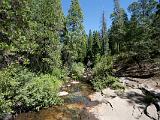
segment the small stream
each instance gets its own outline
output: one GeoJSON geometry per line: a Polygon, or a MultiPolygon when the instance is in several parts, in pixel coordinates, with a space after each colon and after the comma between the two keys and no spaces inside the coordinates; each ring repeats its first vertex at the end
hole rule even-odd
{"type": "Polygon", "coordinates": [[[67,92],[70,94],[66,96],[63,96],[62,99],[64,99],[64,105],[60,106],[55,106],[43,109],[38,112],[32,112],[19,114],[15,119],[16,120],[82,120],[84,117],[84,113],[86,113],[86,107],[90,107],[94,106],[98,104],[98,102],[91,102],[87,95],[89,95],[93,93],[92,87],[89,85],[85,83],[81,83],[75,84],[67,83],[70,85],[63,87],[63,89],[62,90],[67,92]]]}

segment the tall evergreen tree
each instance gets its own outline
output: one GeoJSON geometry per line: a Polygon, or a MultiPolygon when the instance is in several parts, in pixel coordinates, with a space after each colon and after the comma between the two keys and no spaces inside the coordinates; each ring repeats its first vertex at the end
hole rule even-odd
{"type": "Polygon", "coordinates": [[[110,30],[109,36],[110,40],[110,44],[111,52],[112,54],[119,53],[121,49],[121,48],[123,45],[124,37],[126,32],[125,29],[125,22],[124,22],[126,19],[126,15],[123,9],[119,7],[121,6],[120,5],[119,0],[114,0],[115,6],[113,14],[111,15],[112,21],[112,26],[110,30]]]}
{"type": "Polygon", "coordinates": [[[159,54],[160,54],[160,33],[159,35],[160,31],[160,2],[157,6],[156,16],[155,14],[153,22],[153,29],[154,27],[152,34],[153,32],[152,38],[154,42],[153,46],[153,50],[156,55],[159,54]]]}
{"type": "Polygon", "coordinates": [[[67,36],[68,40],[67,38],[67,50],[69,54],[68,57],[68,62],[71,63],[75,61],[79,61],[83,62],[84,58],[86,55],[86,36],[83,25],[83,15],[82,11],[80,7],[79,0],[71,0],[71,4],[70,8],[68,12],[68,15],[66,19],[66,24],[68,33],[67,36]]]}
{"type": "Polygon", "coordinates": [[[91,30],[89,30],[88,43],[87,45],[88,51],[92,51],[93,38],[93,35],[91,30]]]}
{"type": "Polygon", "coordinates": [[[157,1],[155,0],[139,0],[136,2],[134,2],[130,5],[129,5],[128,9],[132,14],[136,16],[139,23],[143,28],[144,26],[145,28],[146,24],[150,24],[152,22],[151,20],[153,16],[153,13],[155,13],[156,5],[157,5],[157,1]]]}
{"type": "Polygon", "coordinates": [[[102,25],[101,32],[102,46],[102,54],[104,55],[108,55],[109,53],[109,42],[107,30],[107,26],[106,21],[105,14],[103,11],[102,18],[102,25]]]}
{"type": "Polygon", "coordinates": [[[92,47],[93,55],[95,58],[97,54],[101,54],[102,45],[100,41],[100,33],[98,31],[94,31],[93,34],[93,42],[92,47]]]}
{"type": "Polygon", "coordinates": [[[33,33],[30,35],[32,35],[32,39],[34,39],[38,45],[38,47],[35,54],[31,56],[31,65],[35,64],[37,65],[35,69],[39,68],[37,69],[40,71],[47,71],[51,70],[55,67],[59,67],[61,63],[61,52],[60,37],[59,37],[64,27],[64,18],[61,6],[61,1],[59,0],[44,0],[46,1],[38,0],[33,0],[31,5],[31,9],[32,13],[31,16],[33,21],[36,21],[32,23],[31,26],[33,33]]]}
{"type": "Polygon", "coordinates": [[[90,29],[89,33],[87,45],[87,57],[93,58],[92,57],[92,51],[93,39],[93,35],[91,30],[90,29]]]}
{"type": "MultiPolygon", "coordinates": [[[[154,48],[153,48],[155,45],[155,43],[152,38],[153,30],[152,32],[153,28],[152,24],[153,22],[153,18],[155,15],[155,8],[157,3],[156,0],[138,0],[137,2],[133,2],[129,7],[128,9],[132,14],[131,20],[134,20],[134,23],[136,23],[136,27],[132,28],[134,27],[128,28],[131,30],[129,30],[133,35],[130,40],[132,44],[130,47],[132,48],[132,52],[131,50],[130,53],[138,58],[135,58],[141,60],[143,59],[150,58],[150,54],[151,54],[154,48]]],[[[130,23],[132,27],[133,21],[130,22],[130,23]]]]}

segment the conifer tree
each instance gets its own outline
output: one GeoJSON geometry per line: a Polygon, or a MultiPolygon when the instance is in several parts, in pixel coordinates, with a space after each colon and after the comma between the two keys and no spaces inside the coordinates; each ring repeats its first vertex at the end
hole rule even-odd
{"type": "Polygon", "coordinates": [[[55,67],[59,67],[61,64],[61,50],[60,39],[60,35],[64,27],[64,18],[61,6],[61,1],[59,0],[44,0],[46,1],[38,0],[33,0],[32,3],[31,8],[32,12],[31,16],[33,21],[32,26],[31,26],[34,32],[34,34],[31,34],[33,39],[35,40],[38,45],[38,48],[35,50],[37,51],[31,58],[32,64],[37,64],[36,69],[38,68],[38,70],[47,71],[51,70],[55,67]]]}
{"type": "Polygon", "coordinates": [[[156,47],[155,41],[153,41],[152,37],[154,32],[152,31],[153,29],[152,22],[153,24],[153,18],[155,15],[154,13],[157,2],[154,0],[138,0],[137,2],[133,2],[128,8],[131,13],[132,17],[130,17],[135,19],[131,19],[130,25],[134,24],[133,23],[133,22],[137,24],[136,27],[132,28],[134,27],[129,28],[129,31],[133,31],[130,33],[133,34],[133,35],[130,40],[132,44],[131,45],[132,50],[129,52],[131,53],[138,58],[135,59],[139,59],[139,61],[143,59],[149,59],[152,52],[154,48],[155,45],[156,47]]]}
{"type": "Polygon", "coordinates": [[[98,31],[94,31],[93,34],[93,40],[92,49],[94,58],[97,54],[101,54],[102,45],[100,41],[100,33],[98,31]]]}
{"type": "Polygon", "coordinates": [[[93,39],[93,35],[91,30],[90,29],[88,38],[87,51],[90,53],[92,53],[92,49],[93,39]]]}
{"type": "Polygon", "coordinates": [[[79,61],[83,62],[84,58],[86,55],[86,36],[83,25],[83,15],[82,11],[80,7],[79,0],[71,0],[71,3],[70,8],[68,12],[68,17],[67,15],[66,24],[68,33],[67,37],[68,35],[67,44],[68,42],[67,46],[69,55],[67,56],[71,57],[67,59],[70,60],[67,62],[72,63],[74,61],[79,61]]]}
{"type": "Polygon", "coordinates": [[[155,14],[153,22],[153,28],[154,28],[152,33],[153,33],[152,37],[153,41],[152,42],[154,41],[153,47],[153,51],[155,54],[156,55],[160,54],[160,33],[159,35],[160,31],[160,2],[157,6],[156,16],[155,14]]]}
{"type": "Polygon", "coordinates": [[[112,21],[112,25],[109,36],[110,40],[110,44],[111,52],[112,54],[119,53],[121,49],[122,44],[124,40],[125,32],[126,32],[125,30],[125,26],[124,22],[125,23],[124,21],[126,18],[124,10],[121,7],[120,9],[120,5],[119,0],[114,0],[115,6],[113,14],[111,15],[112,21]]]}
{"type": "Polygon", "coordinates": [[[92,61],[93,57],[93,50],[92,52],[93,46],[92,47],[93,43],[93,35],[91,30],[89,30],[89,34],[87,40],[88,40],[87,43],[87,51],[85,61],[86,62],[90,61],[88,60],[92,61]]]}
{"type": "Polygon", "coordinates": [[[107,30],[107,26],[105,17],[105,13],[103,11],[102,18],[102,24],[101,33],[101,37],[102,41],[101,39],[102,43],[102,54],[104,55],[108,55],[109,53],[109,42],[107,30]]]}
{"type": "Polygon", "coordinates": [[[93,47],[92,48],[93,42],[93,35],[91,30],[89,30],[89,33],[87,45],[87,57],[91,59],[92,59],[92,53],[93,55],[92,51],[93,47]]]}

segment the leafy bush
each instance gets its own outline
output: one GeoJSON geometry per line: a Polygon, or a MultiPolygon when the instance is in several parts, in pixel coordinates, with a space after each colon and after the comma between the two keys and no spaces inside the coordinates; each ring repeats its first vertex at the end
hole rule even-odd
{"type": "Polygon", "coordinates": [[[35,77],[32,81],[32,82],[27,83],[20,91],[18,96],[16,96],[16,101],[21,103],[28,108],[29,107],[33,107],[37,109],[51,105],[55,105],[61,103],[61,101],[59,97],[58,98],[57,93],[62,83],[59,79],[54,76],[52,76],[48,74],[44,75],[39,76],[41,77],[35,77]]]}
{"type": "Polygon", "coordinates": [[[11,106],[12,108],[12,104],[11,100],[5,100],[4,96],[1,92],[0,95],[0,119],[4,117],[3,116],[6,114],[4,113],[11,113],[12,111],[11,106]]]}
{"type": "Polygon", "coordinates": [[[123,89],[123,86],[120,84],[119,79],[112,76],[113,66],[113,61],[111,56],[104,56],[100,57],[98,56],[96,60],[96,63],[93,69],[94,77],[92,81],[93,86],[95,90],[99,91],[107,87],[110,87],[114,89],[123,89]]]}
{"type": "Polygon", "coordinates": [[[119,53],[121,54],[114,55],[114,61],[117,62],[124,61],[128,60],[130,56],[129,55],[128,53],[119,53]]]}
{"type": "Polygon", "coordinates": [[[113,89],[125,89],[125,87],[118,81],[117,81],[113,83],[111,87],[113,89]]]}
{"type": "Polygon", "coordinates": [[[111,74],[113,68],[113,64],[112,57],[110,56],[104,56],[100,57],[97,61],[97,62],[94,67],[93,70],[94,75],[97,76],[101,75],[102,76],[108,76],[106,75],[111,74]]]}
{"type": "MultiPolygon", "coordinates": [[[[52,105],[59,104],[62,102],[58,96],[57,97],[57,93],[62,83],[61,76],[56,72],[52,75],[48,74],[39,76],[32,73],[27,69],[24,67],[14,64],[0,71],[0,117],[4,114],[14,112],[15,109],[17,111],[15,112],[20,112],[17,108],[17,103],[19,108],[20,107],[22,111],[26,109],[30,109],[30,110],[34,109],[38,109],[42,107],[52,105]],[[57,77],[55,76],[59,76],[59,78],[57,77]]],[[[61,73],[62,75],[64,74],[62,73],[61,73]]]]}
{"type": "Polygon", "coordinates": [[[58,78],[59,79],[65,80],[67,76],[68,76],[67,71],[66,69],[55,68],[52,72],[52,76],[54,76],[58,78]]]}
{"type": "Polygon", "coordinates": [[[91,82],[93,86],[96,91],[99,91],[106,87],[105,81],[106,83],[105,79],[102,79],[98,76],[94,78],[91,82]]]}
{"type": "Polygon", "coordinates": [[[72,72],[72,77],[76,79],[82,79],[83,75],[85,69],[83,63],[79,63],[81,62],[77,63],[73,63],[72,66],[71,74],[72,72]]]}
{"type": "Polygon", "coordinates": [[[93,79],[92,82],[93,86],[96,91],[99,91],[107,87],[110,87],[114,89],[124,89],[124,87],[120,84],[119,79],[109,75],[106,77],[98,76],[93,79]]]}
{"type": "Polygon", "coordinates": [[[28,70],[23,67],[16,65],[18,64],[14,64],[10,66],[9,67],[4,69],[0,71],[0,92],[1,90],[0,97],[0,116],[4,114],[2,113],[8,113],[13,111],[12,108],[15,102],[15,99],[14,99],[18,94],[20,89],[22,89],[25,85],[27,83],[31,81],[35,76],[33,73],[29,72],[29,70],[28,70]]]}

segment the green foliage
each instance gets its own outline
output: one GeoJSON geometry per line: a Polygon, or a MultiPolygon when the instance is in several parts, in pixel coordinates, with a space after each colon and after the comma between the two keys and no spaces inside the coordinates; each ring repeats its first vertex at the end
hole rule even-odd
{"type": "Polygon", "coordinates": [[[19,93],[19,92],[26,84],[27,83],[31,82],[31,80],[36,76],[28,70],[23,67],[16,65],[18,64],[14,64],[10,66],[9,67],[4,69],[0,71],[0,92],[1,90],[0,96],[1,94],[0,99],[0,115],[3,115],[3,113],[8,113],[13,111],[13,109],[12,109],[15,102],[15,98],[19,93]]]}
{"type": "Polygon", "coordinates": [[[33,107],[38,110],[40,109],[38,108],[47,107],[45,106],[55,105],[61,103],[61,101],[59,97],[57,96],[57,92],[59,89],[62,83],[59,79],[54,76],[52,76],[48,74],[44,75],[42,75],[38,77],[36,77],[32,80],[33,81],[28,83],[19,91],[19,95],[15,97],[15,100],[21,102],[23,106],[29,107],[33,107]]]}
{"type": "Polygon", "coordinates": [[[12,102],[9,100],[5,100],[4,96],[1,92],[0,97],[0,118],[4,118],[2,117],[6,114],[4,113],[11,113],[12,111],[11,106],[12,108],[12,102]]]}
{"type": "Polygon", "coordinates": [[[105,14],[103,11],[102,19],[102,23],[101,34],[102,45],[102,49],[101,52],[102,50],[102,55],[109,55],[109,41],[108,37],[107,26],[106,21],[105,14]]]}
{"type": "Polygon", "coordinates": [[[67,71],[68,73],[67,69],[63,68],[63,69],[58,68],[54,68],[54,69],[51,74],[53,76],[57,77],[58,79],[65,80],[67,78],[68,74],[67,71]]]}
{"type": "Polygon", "coordinates": [[[71,67],[73,62],[83,62],[86,55],[86,40],[87,38],[84,30],[83,23],[83,15],[82,11],[80,7],[79,0],[71,0],[71,3],[66,20],[66,29],[67,29],[65,38],[66,37],[64,45],[64,50],[63,52],[66,60],[66,64],[70,67],[71,67]]]}
{"type": "Polygon", "coordinates": [[[110,46],[111,51],[112,55],[117,54],[123,49],[123,45],[125,42],[124,40],[126,39],[124,38],[126,33],[126,24],[128,21],[127,14],[125,12],[120,6],[119,0],[114,0],[115,6],[113,14],[111,14],[112,24],[111,28],[109,32],[110,46]]]}
{"type": "Polygon", "coordinates": [[[56,67],[60,67],[61,63],[61,51],[60,36],[60,32],[63,30],[64,26],[64,18],[61,6],[61,4],[60,0],[51,1],[51,0],[44,1],[40,0],[33,0],[31,3],[31,20],[34,22],[31,22],[30,27],[31,27],[31,31],[30,35],[32,35],[31,38],[32,39],[38,44],[38,48],[37,46],[36,51],[33,55],[29,55],[31,56],[31,63],[30,65],[32,69],[33,67],[35,71],[46,72],[44,73],[50,72],[56,67]],[[36,63],[36,67],[35,65],[36,63]]]}
{"type": "Polygon", "coordinates": [[[154,13],[156,5],[157,5],[157,1],[153,0],[148,0],[144,1],[138,0],[140,1],[134,2],[129,6],[129,10],[132,14],[130,22],[128,28],[128,32],[126,38],[127,39],[128,37],[128,45],[129,45],[127,50],[129,51],[129,54],[134,54],[138,56],[140,57],[138,58],[150,58],[150,53],[151,53],[155,50],[155,46],[157,46],[155,42],[156,42],[152,37],[153,31],[152,33],[153,27],[152,25],[154,13]]]}
{"type": "MultiPolygon", "coordinates": [[[[107,86],[116,89],[121,89],[125,88],[119,83],[119,79],[112,76],[113,66],[113,62],[125,61],[130,60],[138,62],[144,60],[157,57],[160,52],[160,6],[156,0],[139,0],[131,4],[128,9],[131,14],[131,19],[128,20],[127,15],[123,9],[121,8],[118,0],[114,0],[115,6],[113,14],[111,15],[112,23],[111,29],[107,31],[106,22],[104,12],[102,18],[102,27],[100,32],[98,31],[89,32],[88,43],[87,42],[87,36],[84,29],[83,22],[83,13],[78,0],[71,0],[71,3],[66,20],[64,16],[61,5],[61,0],[0,0],[0,118],[3,114],[15,112],[17,103],[22,111],[26,109],[36,109],[38,110],[43,107],[62,103],[62,102],[57,95],[58,90],[69,73],[70,71],[74,79],[82,79],[85,67],[84,67],[83,62],[89,62],[93,63],[93,79],[92,84],[96,90],[101,90],[107,86]],[[64,64],[68,67],[69,71],[62,67],[61,56],[64,64]],[[111,55],[114,55],[114,60],[109,54],[111,50],[111,55]]],[[[149,96],[148,100],[149,102],[151,98],[149,96]]]]}
{"type": "Polygon", "coordinates": [[[115,81],[112,85],[111,88],[117,90],[117,89],[121,89],[124,90],[126,88],[122,85],[123,84],[118,81],[120,80],[115,81]]]}
{"type": "Polygon", "coordinates": [[[119,79],[109,75],[107,77],[97,76],[92,80],[92,82],[93,86],[96,91],[101,91],[101,90],[106,88],[107,87],[111,87],[113,89],[124,89],[124,88],[119,81],[119,79]]]}
{"type": "Polygon", "coordinates": [[[144,102],[148,104],[149,104],[153,103],[154,99],[154,97],[150,95],[146,95],[144,98],[144,102]]]}
{"type": "Polygon", "coordinates": [[[98,76],[94,78],[91,82],[93,86],[96,91],[99,91],[106,87],[106,80],[104,79],[102,79],[98,76]]]}
{"type": "Polygon", "coordinates": [[[110,56],[103,56],[97,55],[96,59],[96,63],[93,69],[93,71],[94,75],[99,76],[99,75],[103,76],[107,76],[107,75],[111,74],[113,68],[113,64],[112,57],[110,56]]]}
{"type": "Polygon", "coordinates": [[[111,56],[103,56],[97,55],[96,62],[96,63],[93,69],[94,79],[93,77],[92,83],[93,85],[95,90],[99,91],[107,87],[110,87],[114,89],[124,89],[124,87],[120,84],[119,79],[112,76],[113,66],[113,61],[111,56]]]}
{"type": "Polygon", "coordinates": [[[92,48],[92,52],[94,57],[99,53],[101,53],[101,49],[102,45],[100,41],[100,33],[98,31],[94,31],[93,34],[93,39],[92,48]]]}
{"type": "Polygon", "coordinates": [[[19,112],[15,107],[17,103],[21,105],[20,106],[24,111],[29,108],[30,108],[30,110],[34,109],[38,109],[42,107],[45,107],[51,105],[59,104],[62,102],[58,96],[57,97],[57,93],[59,89],[62,84],[62,79],[61,81],[60,77],[64,76],[62,72],[59,76],[55,71],[53,75],[47,74],[38,76],[31,72],[27,69],[24,67],[22,67],[17,64],[14,64],[0,71],[0,92],[1,90],[0,97],[0,115],[2,115],[5,113],[15,112],[13,111],[19,112]]]}
{"type": "Polygon", "coordinates": [[[78,79],[78,80],[82,79],[83,75],[85,69],[83,63],[79,63],[81,62],[77,63],[73,63],[72,66],[72,72],[71,70],[72,76],[74,79],[78,79]]]}

